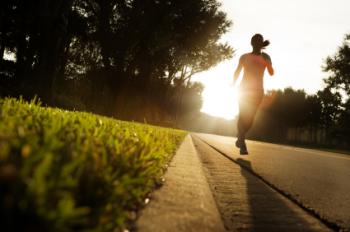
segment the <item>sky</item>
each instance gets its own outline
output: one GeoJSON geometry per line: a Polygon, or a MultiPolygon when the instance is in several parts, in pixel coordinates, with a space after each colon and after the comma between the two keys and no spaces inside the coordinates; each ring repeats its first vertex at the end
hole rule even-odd
{"type": "Polygon", "coordinates": [[[324,87],[323,80],[329,74],[322,72],[322,67],[327,56],[334,55],[341,44],[346,33],[350,33],[350,0],[344,0],[288,0],[219,0],[222,4],[221,10],[227,13],[227,18],[233,22],[229,32],[222,37],[222,41],[226,42],[232,46],[236,51],[233,59],[225,61],[208,71],[196,75],[193,80],[202,82],[205,87],[203,94],[203,104],[202,111],[211,115],[230,119],[235,117],[238,112],[236,90],[232,85],[233,74],[238,62],[239,57],[243,54],[251,51],[250,38],[256,33],[260,33],[271,42],[265,51],[271,56],[276,75],[271,77],[265,73],[264,85],[266,90],[287,88],[303,89],[309,94],[313,94],[324,87]]]}

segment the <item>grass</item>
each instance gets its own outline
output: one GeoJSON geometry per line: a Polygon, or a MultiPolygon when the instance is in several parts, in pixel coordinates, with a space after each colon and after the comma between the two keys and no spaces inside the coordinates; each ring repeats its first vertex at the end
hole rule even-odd
{"type": "Polygon", "coordinates": [[[186,132],[177,130],[120,121],[83,112],[71,112],[58,109],[42,107],[35,101],[29,102],[8,98],[0,100],[0,215],[1,224],[0,230],[21,231],[121,231],[129,221],[135,219],[137,209],[142,205],[145,198],[158,184],[167,164],[186,134],[186,132]]]}

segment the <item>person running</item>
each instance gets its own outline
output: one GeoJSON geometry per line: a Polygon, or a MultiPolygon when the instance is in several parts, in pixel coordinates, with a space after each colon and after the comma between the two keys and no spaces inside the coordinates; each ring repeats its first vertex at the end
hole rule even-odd
{"type": "Polygon", "coordinates": [[[267,40],[265,40],[261,34],[255,34],[251,39],[251,43],[253,50],[251,53],[247,53],[241,56],[236,70],[234,74],[233,83],[236,83],[242,69],[244,69],[243,77],[239,87],[239,113],[237,125],[237,140],[235,144],[240,150],[240,154],[243,155],[248,154],[247,145],[246,147],[245,138],[246,134],[252,126],[255,115],[264,95],[263,78],[265,69],[267,69],[270,76],[275,75],[270,56],[262,51],[267,46],[271,43],[267,40]]]}

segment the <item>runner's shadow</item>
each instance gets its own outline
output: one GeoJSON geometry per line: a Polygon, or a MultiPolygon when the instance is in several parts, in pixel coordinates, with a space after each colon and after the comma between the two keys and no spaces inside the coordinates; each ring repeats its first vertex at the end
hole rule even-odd
{"type": "Polygon", "coordinates": [[[311,224],[318,224],[317,220],[313,219],[313,222],[308,221],[304,215],[309,216],[307,213],[273,189],[269,186],[259,177],[255,174],[251,162],[242,158],[238,158],[236,161],[240,166],[242,175],[246,180],[246,192],[250,208],[251,222],[252,227],[245,231],[319,231],[320,227],[311,224]]]}

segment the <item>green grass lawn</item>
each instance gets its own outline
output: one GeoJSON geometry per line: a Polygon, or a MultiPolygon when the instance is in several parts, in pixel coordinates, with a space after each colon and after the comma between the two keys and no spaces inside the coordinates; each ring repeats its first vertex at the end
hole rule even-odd
{"type": "Polygon", "coordinates": [[[116,120],[87,113],[66,111],[52,108],[41,107],[38,103],[12,99],[0,99],[0,218],[1,222],[0,230],[27,231],[105,231],[122,230],[130,220],[135,219],[135,213],[143,203],[145,198],[158,184],[167,164],[186,134],[182,131],[116,120]]]}

